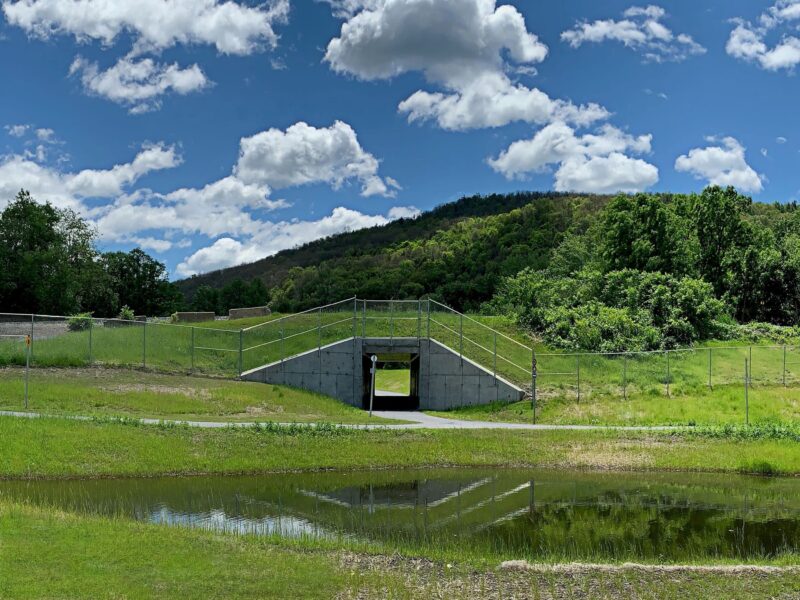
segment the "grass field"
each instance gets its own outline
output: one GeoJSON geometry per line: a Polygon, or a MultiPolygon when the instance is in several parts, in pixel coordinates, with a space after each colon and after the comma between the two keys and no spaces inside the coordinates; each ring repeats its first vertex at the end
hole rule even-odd
{"type": "MultiPolygon", "coordinates": [[[[800,388],[793,387],[753,385],[748,391],[746,402],[744,384],[719,386],[711,390],[701,387],[694,390],[678,390],[671,395],[631,393],[627,399],[609,394],[592,396],[578,401],[574,398],[543,394],[538,397],[537,422],[551,424],[628,425],[703,425],[745,424],[749,416],[749,423],[800,423],[800,388]]],[[[532,404],[529,400],[508,404],[496,404],[460,408],[444,412],[428,411],[431,415],[470,420],[532,423],[532,404]]]]}
{"type": "Polygon", "coordinates": [[[378,390],[407,395],[410,394],[410,371],[407,369],[377,369],[375,380],[376,390],[378,390]]]}
{"type": "Polygon", "coordinates": [[[647,470],[686,470],[755,473],[800,474],[800,447],[795,436],[705,435],[689,432],[683,433],[592,431],[404,430],[360,430],[267,427],[212,430],[177,426],[152,426],[129,422],[85,422],[62,419],[22,419],[0,416],[0,478],[42,478],[254,473],[294,470],[349,469],[462,466],[525,466],[647,470]]]}
{"type": "Polygon", "coordinates": [[[719,597],[754,598],[792,596],[800,581],[796,572],[786,571],[765,575],[756,570],[727,573],[723,570],[704,572],[593,568],[576,565],[557,571],[546,566],[530,571],[496,570],[496,564],[440,563],[411,557],[336,550],[323,543],[294,543],[244,536],[222,535],[198,530],[164,527],[125,520],[73,514],[0,501],[0,539],[4,540],[0,560],[0,596],[11,598],[68,597],[295,598],[489,598],[514,596],[544,598],[601,598],[625,596],[674,599],[719,597]]]}
{"type": "MultiPolygon", "coordinates": [[[[288,387],[210,378],[140,372],[124,369],[85,368],[65,369],[36,369],[31,372],[29,387],[29,409],[46,414],[84,415],[189,420],[303,422],[363,423],[398,423],[376,417],[371,418],[362,411],[325,396],[288,387]]],[[[23,410],[24,370],[17,368],[0,368],[0,410],[23,410]]]]}

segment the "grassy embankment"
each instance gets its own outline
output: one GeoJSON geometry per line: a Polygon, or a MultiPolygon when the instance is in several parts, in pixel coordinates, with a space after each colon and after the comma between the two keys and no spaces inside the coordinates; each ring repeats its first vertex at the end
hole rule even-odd
{"type": "Polygon", "coordinates": [[[379,369],[376,373],[375,382],[376,390],[408,395],[410,392],[410,371],[407,369],[379,369]]]}
{"type": "Polygon", "coordinates": [[[639,598],[735,597],[739,598],[788,597],[798,588],[798,572],[788,571],[767,574],[753,569],[740,572],[652,571],[571,567],[561,571],[544,567],[532,572],[495,570],[495,564],[437,564],[429,561],[338,551],[323,542],[288,542],[244,536],[222,535],[198,530],[170,528],[119,519],[77,515],[0,501],[0,539],[4,540],[0,560],[0,596],[18,598],[63,597],[164,597],[201,598],[217,597],[310,598],[424,598],[437,597],[474,598],[516,595],[544,598],[615,597],[632,594],[639,598]]]}
{"type": "Polygon", "coordinates": [[[153,426],[116,422],[86,422],[55,419],[23,419],[0,417],[0,478],[34,478],[132,476],[214,473],[252,473],[292,470],[355,469],[450,466],[525,466],[589,468],[632,470],[684,470],[800,474],[800,446],[797,433],[754,429],[731,432],[685,432],[674,434],[651,432],[569,431],[504,431],[346,430],[328,427],[317,429],[266,427],[241,429],[205,430],[179,426],[153,426]]]}
{"type": "MultiPolygon", "coordinates": [[[[325,396],[289,387],[210,378],[142,372],[123,369],[74,368],[70,369],[36,369],[31,372],[29,386],[29,410],[47,414],[55,414],[212,421],[242,421],[364,423],[394,423],[403,422],[370,417],[362,411],[325,396]]],[[[23,410],[24,370],[17,368],[0,369],[0,410],[23,410]]]]}

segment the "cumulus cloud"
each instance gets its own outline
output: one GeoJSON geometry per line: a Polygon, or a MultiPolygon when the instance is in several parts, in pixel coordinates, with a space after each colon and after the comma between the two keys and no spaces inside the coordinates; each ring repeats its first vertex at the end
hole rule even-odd
{"type": "Polygon", "coordinates": [[[13,137],[20,137],[24,136],[30,127],[29,125],[25,124],[18,124],[14,125],[6,125],[4,128],[8,134],[13,137]]]}
{"type": "Polygon", "coordinates": [[[796,27],[795,22],[800,20],[800,0],[779,0],[765,12],[761,14],[755,23],[741,19],[733,20],[736,26],[731,32],[726,45],[726,52],[732,57],[754,63],[766,70],[777,71],[784,69],[791,72],[800,61],[800,39],[794,35],[784,34],[778,42],[771,46],[766,41],[767,37],[772,31],[782,27],[796,27]]]}
{"type": "Polygon", "coordinates": [[[132,160],[109,168],[64,172],[23,155],[8,156],[0,160],[0,209],[23,187],[30,190],[36,199],[75,210],[95,225],[102,241],[133,244],[158,252],[188,246],[186,237],[174,242],[177,234],[203,236],[215,242],[188,257],[179,274],[188,274],[261,257],[328,235],[417,216],[419,212],[415,207],[399,206],[391,208],[386,215],[369,215],[341,207],[318,221],[274,221],[265,219],[265,214],[291,206],[286,200],[271,197],[274,189],[317,183],[324,183],[336,188],[351,180],[358,182],[363,196],[378,194],[390,196],[401,187],[393,178],[378,176],[379,161],[361,147],[352,128],[347,123],[337,122],[328,128],[315,128],[301,122],[284,131],[272,129],[241,139],[238,161],[229,175],[201,187],[186,187],[163,193],[144,188],[132,189],[137,181],[146,174],[178,166],[182,161],[175,148],[162,143],[144,145],[132,160]]]}
{"type": "Polygon", "coordinates": [[[763,177],[747,164],[745,157],[745,149],[738,140],[732,137],[726,137],[721,140],[714,138],[708,138],[709,142],[717,145],[711,145],[704,148],[694,148],[685,155],[679,156],[675,163],[675,169],[680,172],[686,172],[692,174],[696,179],[707,180],[710,185],[733,186],[744,192],[760,192],[763,188],[763,177]]]}
{"type": "Polygon", "coordinates": [[[314,183],[327,183],[338,189],[345,181],[354,179],[361,183],[363,196],[381,195],[393,196],[398,184],[392,178],[384,179],[378,176],[379,162],[374,156],[362,148],[355,132],[347,123],[337,121],[328,128],[317,128],[302,122],[296,123],[284,131],[273,128],[241,140],[239,158],[234,171],[237,178],[246,183],[267,185],[275,189],[314,183]]]}
{"type": "Polygon", "coordinates": [[[212,45],[222,54],[250,54],[263,45],[274,47],[278,40],[272,25],[286,20],[289,10],[289,0],[275,0],[265,5],[251,6],[229,0],[222,2],[215,0],[138,0],[134,2],[110,2],[103,0],[4,0],[1,7],[9,24],[20,27],[30,35],[45,39],[58,35],[73,35],[78,41],[97,40],[110,47],[122,33],[132,35],[137,52],[162,50],[178,44],[195,44],[212,45]]]}
{"type": "Polygon", "coordinates": [[[649,62],[682,61],[691,56],[705,53],[706,49],[687,34],[674,34],[662,21],[667,15],[665,10],[658,6],[651,5],[644,7],[631,7],[624,12],[621,21],[612,19],[580,22],[572,29],[565,31],[561,34],[561,39],[575,49],[586,43],[599,43],[607,41],[615,41],[643,54],[644,60],[649,62]]]}
{"type": "Polygon", "coordinates": [[[20,27],[31,36],[46,39],[59,35],[71,35],[79,42],[98,41],[108,49],[120,38],[132,39],[132,50],[111,67],[103,70],[95,63],[77,56],[69,72],[79,76],[86,92],[126,106],[134,114],[156,109],[160,106],[158,99],[169,93],[184,95],[204,89],[211,83],[197,64],[185,67],[174,64],[160,64],[149,58],[141,58],[144,53],[157,53],[176,45],[212,45],[220,54],[247,55],[265,48],[274,48],[279,40],[272,26],[287,21],[289,10],[289,0],[276,0],[252,6],[230,0],[145,0],[110,2],[106,0],[2,0],[2,9],[9,24],[20,27]]]}
{"type": "Polygon", "coordinates": [[[129,57],[122,58],[113,66],[105,70],[100,70],[97,64],[79,56],[72,63],[68,74],[79,76],[86,92],[129,107],[131,113],[138,114],[159,108],[161,104],[159,98],[170,92],[183,95],[201,90],[209,86],[210,82],[197,64],[183,69],[176,64],[159,64],[149,58],[136,60],[129,57]]]}
{"type": "Polygon", "coordinates": [[[632,158],[625,153],[642,154],[651,152],[652,135],[634,137],[610,125],[605,125],[593,134],[577,135],[572,127],[562,122],[555,122],[541,129],[531,139],[516,141],[497,157],[489,160],[489,166],[509,179],[523,176],[532,173],[542,173],[557,165],[554,175],[554,188],[559,191],[590,192],[594,193],[635,192],[645,189],[658,181],[658,168],[641,159],[632,158]]]}
{"type": "Polygon", "coordinates": [[[220,238],[210,245],[195,252],[178,265],[176,273],[181,276],[187,276],[219,269],[247,262],[252,262],[274,254],[282,250],[298,246],[311,241],[339,233],[375,226],[383,225],[394,219],[417,215],[419,211],[413,207],[396,207],[390,210],[388,216],[367,214],[343,207],[336,207],[330,215],[314,221],[297,220],[274,222],[262,222],[257,233],[242,241],[229,237],[220,238]]]}
{"type": "Polygon", "coordinates": [[[53,168],[42,165],[25,155],[13,155],[5,157],[0,162],[0,209],[22,188],[30,190],[39,201],[49,201],[57,206],[85,212],[84,199],[116,196],[121,194],[125,188],[146,174],[158,170],[171,168],[179,164],[181,160],[174,147],[158,144],[144,146],[131,162],[119,164],[107,169],[87,169],[73,173],[63,173],[53,168]]]}
{"type": "Polygon", "coordinates": [[[520,12],[511,5],[497,6],[495,0],[331,0],[335,14],[345,19],[339,35],[328,43],[325,59],[334,71],[366,80],[389,79],[407,72],[421,72],[429,82],[444,89],[433,92],[420,90],[399,105],[399,110],[412,121],[434,120],[441,128],[457,130],[500,126],[516,121],[543,124],[555,118],[578,123],[585,123],[608,117],[608,112],[598,105],[576,106],[565,100],[554,100],[539,90],[512,82],[509,74],[543,61],[548,53],[547,46],[528,30],[520,12]]]}

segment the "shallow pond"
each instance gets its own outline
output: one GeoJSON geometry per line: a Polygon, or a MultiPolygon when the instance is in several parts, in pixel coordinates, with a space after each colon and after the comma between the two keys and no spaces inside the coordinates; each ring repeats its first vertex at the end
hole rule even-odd
{"type": "Polygon", "coordinates": [[[0,482],[0,497],[79,512],[129,518],[156,523],[260,535],[305,536],[365,540],[407,547],[452,548],[483,555],[536,559],[679,561],[683,560],[767,558],[800,552],[800,480],[702,474],[628,473],[595,473],[490,469],[478,470],[449,469],[444,470],[295,474],[237,477],[210,477],[52,482],[0,482]]]}

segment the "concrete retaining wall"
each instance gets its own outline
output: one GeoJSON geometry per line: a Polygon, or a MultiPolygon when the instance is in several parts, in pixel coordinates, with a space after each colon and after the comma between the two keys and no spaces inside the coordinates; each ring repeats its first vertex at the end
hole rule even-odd
{"type": "Polygon", "coordinates": [[[261,307],[239,308],[229,309],[229,319],[232,320],[248,318],[269,316],[271,313],[271,309],[265,305],[261,307]]]}
{"type": "Polygon", "coordinates": [[[215,320],[215,313],[211,312],[176,312],[176,322],[183,323],[213,321],[215,320]]]}
{"type": "Polygon", "coordinates": [[[365,391],[362,361],[365,354],[407,353],[418,356],[419,380],[419,408],[441,410],[471,405],[485,404],[498,401],[509,402],[521,400],[524,396],[523,390],[474,362],[460,356],[457,352],[434,340],[411,338],[349,338],[242,374],[243,380],[286,385],[328,395],[354,406],[361,407],[365,391]]]}

